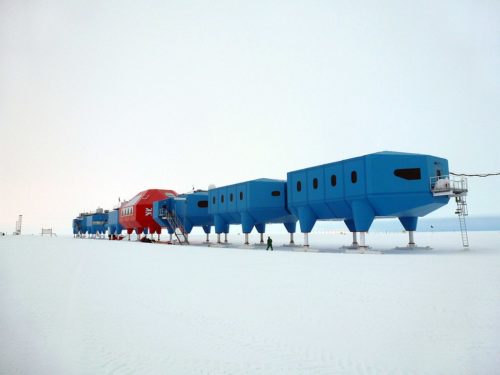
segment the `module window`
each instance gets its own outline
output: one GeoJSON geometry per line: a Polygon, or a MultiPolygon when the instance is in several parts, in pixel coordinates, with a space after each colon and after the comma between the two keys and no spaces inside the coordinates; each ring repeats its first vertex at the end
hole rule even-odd
{"type": "Polygon", "coordinates": [[[358,178],[357,173],[356,171],[352,171],[351,174],[351,181],[353,184],[357,183],[358,178]]]}
{"type": "Polygon", "coordinates": [[[398,169],[394,170],[394,175],[400,178],[408,180],[420,180],[421,178],[421,169],[419,168],[408,168],[404,169],[398,169]]]}
{"type": "Polygon", "coordinates": [[[332,174],[331,177],[331,186],[334,187],[336,186],[337,182],[337,178],[335,174],[332,174]]]}

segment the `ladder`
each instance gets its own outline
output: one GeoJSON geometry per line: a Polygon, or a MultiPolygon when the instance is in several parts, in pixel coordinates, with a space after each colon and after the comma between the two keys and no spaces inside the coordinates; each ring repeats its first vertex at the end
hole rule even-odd
{"type": "Polygon", "coordinates": [[[435,176],[430,178],[430,188],[434,196],[443,196],[454,197],[457,204],[455,212],[458,215],[462,242],[464,248],[469,247],[469,243],[466,223],[465,218],[468,214],[468,210],[466,198],[468,191],[468,185],[466,177],[459,180],[451,179],[449,175],[444,176],[435,176]]]}
{"type": "Polygon", "coordinates": [[[457,204],[457,208],[455,212],[458,215],[461,233],[462,243],[464,248],[469,246],[468,236],[466,223],[465,218],[468,214],[467,202],[465,196],[460,196],[460,195],[455,197],[456,202],[457,204]]]}
{"type": "Polygon", "coordinates": [[[187,244],[189,245],[189,243],[187,235],[182,224],[177,216],[174,212],[165,211],[165,214],[163,218],[165,219],[174,230],[174,234],[176,237],[180,245],[187,244]]]}

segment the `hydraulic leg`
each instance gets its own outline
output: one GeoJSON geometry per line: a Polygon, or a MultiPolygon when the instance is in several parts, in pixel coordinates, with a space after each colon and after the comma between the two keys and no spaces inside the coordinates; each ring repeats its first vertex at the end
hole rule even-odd
{"type": "Polygon", "coordinates": [[[416,247],[416,245],[414,239],[414,231],[409,231],[409,240],[408,247],[412,248],[416,247]]]}
{"type": "Polygon", "coordinates": [[[360,234],[360,238],[359,247],[363,248],[367,248],[365,241],[365,232],[359,232],[360,234]]]}

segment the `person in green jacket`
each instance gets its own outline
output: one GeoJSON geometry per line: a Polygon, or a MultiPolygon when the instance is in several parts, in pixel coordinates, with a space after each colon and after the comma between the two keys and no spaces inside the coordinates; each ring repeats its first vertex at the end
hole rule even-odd
{"type": "Polygon", "coordinates": [[[267,246],[266,250],[269,250],[270,247],[271,251],[273,250],[272,241],[272,240],[268,235],[267,242],[267,246]]]}

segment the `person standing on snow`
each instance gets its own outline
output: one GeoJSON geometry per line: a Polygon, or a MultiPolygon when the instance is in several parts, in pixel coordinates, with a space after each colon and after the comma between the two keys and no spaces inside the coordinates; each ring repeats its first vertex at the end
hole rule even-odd
{"type": "Polygon", "coordinates": [[[269,250],[270,247],[271,251],[273,250],[272,241],[272,240],[268,235],[267,242],[267,246],[266,250],[269,250]]]}

